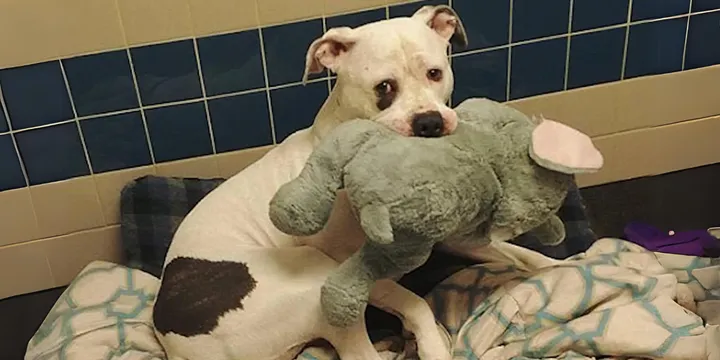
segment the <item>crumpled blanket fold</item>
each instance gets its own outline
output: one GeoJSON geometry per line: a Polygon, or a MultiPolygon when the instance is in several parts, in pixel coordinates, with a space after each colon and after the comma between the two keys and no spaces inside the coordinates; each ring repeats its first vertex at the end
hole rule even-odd
{"type": "MultiPolygon", "coordinates": [[[[605,238],[599,240],[587,251],[564,260],[555,260],[538,255],[529,262],[500,261],[474,266],[456,273],[435,288],[427,297],[439,321],[451,334],[454,359],[483,360],[522,359],[720,359],[720,259],[713,259],[651,252],[624,240],[605,238]]],[[[297,359],[330,360],[335,356],[331,351],[311,348],[305,350],[297,359]]],[[[399,359],[416,359],[413,353],[399,351],[387,357],[399,359]]],[[[511,245],[498,245],[496,250],[511,255],[515,248],[511,245]]],[[[508,259],[522,258],[508,255],[508,259]]]]}

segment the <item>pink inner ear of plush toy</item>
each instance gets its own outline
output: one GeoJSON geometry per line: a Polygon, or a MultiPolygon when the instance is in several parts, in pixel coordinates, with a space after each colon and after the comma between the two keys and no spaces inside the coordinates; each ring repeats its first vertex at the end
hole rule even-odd
{"type": "Polygon", "coordinates": [[[555,121],[543,119],[534,130],[532,134],[531,157],[542,166],[557,171],[569,174],[595,172],[603,166],[603,157],[587,135],[571,127],[555,121]]]}

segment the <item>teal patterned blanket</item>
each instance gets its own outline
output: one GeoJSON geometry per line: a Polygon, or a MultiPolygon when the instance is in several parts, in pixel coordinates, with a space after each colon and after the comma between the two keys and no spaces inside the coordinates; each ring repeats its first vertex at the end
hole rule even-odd
{"type": "MultiPolygon", "coordinates": [[[[653,253],[629,242],[608,238],[598,240],[588,251],[564,260],[557,260],[506,243],[495,245],[496,260],[459,271],[436,287],[426,298],[434,310],[440,326],[447,330],[455,360],[546,359],[701,359],[720,360],[720,259],[713,259],[653,253]]],[[[159,283],[156,278],[142,271],[104,262],[93,262],[87,266],[62,295],[29,344],[26,359],[66,359],[165,360],[165,355],[152,330],[151,308],[159,283]]],[[[386,359],[416,359],[413,342],[389,338],[376,344],[386,359]]],[[[330,349],[315,347],[304,350],[299,356],[299,360],[328,360],[337,358],[330,349]]]]}
{"type": "MultiPolygon", "coordinates": [[[[552,359],[720,359],[720,260],[649,252],[634,244],[622,240],[605,238],[597,241],[588,251],[564,260],[554,260],[535,253],[530,259],[499,261],[474,266],[456,273],[438,286],[427,297],[439,322],[450,334],[455,360],[552,359]]],[[[389,339],[382,346],[386,359],[414,359],[413,346],[389,339]]],[[[336,358],[330,349],[309,348],[297,358],[308,360],[327,360],[336,358]]]]}

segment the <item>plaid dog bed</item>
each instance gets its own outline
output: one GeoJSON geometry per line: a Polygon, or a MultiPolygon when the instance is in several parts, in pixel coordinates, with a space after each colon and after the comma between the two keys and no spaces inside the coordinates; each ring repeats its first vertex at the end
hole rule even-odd
{"type": "MultiPolygon", "coordinates": [[[[136,179],[125,186],[121,194],[121,226],[122,240],[129,266],[160,277],[165,257],[174,233],[183,219],[197,204],[206,195],[222,183],[224,179],[205,179],[162,177],[150,175],[136,179]]],[[[596,238],[590,227],[587,215],[578,188],[572,187],[558,215],[565,223],[567,237],[563,243],[554,247],[544,246],[531,236],[524,236],[517,239],[516,243],[555,258],[563,258],[587,250],[596,238]]],[[[430,259],[426,265],[403,278],[401,283],[421,295],[429,292],[432,287],[457,271],[471,264],[468,260],[443,254],[437,254],[430,259]]]]}

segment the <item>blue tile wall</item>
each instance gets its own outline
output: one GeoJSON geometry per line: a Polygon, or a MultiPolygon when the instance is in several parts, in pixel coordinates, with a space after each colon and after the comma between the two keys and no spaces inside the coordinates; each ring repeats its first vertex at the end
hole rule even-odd
{"type": "Polygon", "coordinates": [[[201,97],[202,93],[193,41],[188,40],[163,44],[153,45],[131,49],[131,55],[135,70],[141,100],[143,105],[149,105],[186,100],[201,97]]]}
{"type": "Polygon", "coordinates": [[[199,56],[203,71],[204,84],[208,96],[224,94],[253,89],[261,88],[265,85],[258,30],[207,37],[198,39],[199,56]]]}
{"type": "Polygon", "coordinates": [[[311,125],[315,115],[321,107],[328,95],[328,90],[326,82],[318,82],[303,86],[299,85],[272,90],[270,91],[275,129],[276,138],[277,142],[280,142],[293,132],[305,127],[311,125]],[[279,104],[293,104],[293,106],[284,106],[279,104]]]}
{"type": "Polygon", "coordinates": [[[22,187],[26,185],[25,180],[17,154],[13,142],[12,135],[7,134],[5,135],[0,135],[0,191],[22,187]]]}
{"type": "Polygon", "coordinates": [[[498,101],[505,101],[507,92],[508,48],[453,57],[452,63],[455,74],[455,87],[453,92],[452,103],[457,104],[470,97],[486,97],[498,101]]]}
{"type": "MultiPolygon", "coordinates": [[[[305,58],[308,48],[312,41],[321,36],[323,32],[322,20],[318,19],[303,22],[279,25],[266,28],[262,30],[267,67],[272,70],[268,72],[268,81],[270,86],[274,86],[292,82],[296,82],[302,79],[305,62],[305,58]]],[[[314,74],[309,78],[312,79],[322,76],[322,74],[314,74]]]]}
{"type": "Polygon", "coordinates": [[[634,25],[630,25],[625,68],[625,77],[629,78],[678,71],[682,69],[682,59],[688,18],[684,17],[634,25]]]}
{"type": "MultiPolygon", "coordinates": [[[[310,125],[335,81],[327,72],[314,75],[306,85],[301,84],[307,46],[327,28],[360,25],[388,17],[410,16],[423,5],[448,4],[449,0],[429,0],[225,34],[136,47],[0,70],[0,191],[98,173],[272,144],[282,141],[294,131],[310,125]]],[[[451,0],[462,20],[469,37],[468,49],[452,49],[451,59],[456,81],[451,103],[456,105],[466,98],[480,96],[502,101],[636,77],[678,71],[720,64],[720,25],[720,0],[654,0],[451,0]]]]}
{"type": "Polygon", "coordinates": [[[687,46],[685,62],[685,69],[691,69],[713,65],[720,64],[720,46],[708,46],[708,39],[715,39],[716,43],[720,37],[720,12],[701,14],[691,16],[688,31],[687,46]]]}
{"type": "Polygon", "coordinates": [[[126,168],[148,165],[152,163],[151,157],[140,111],[135,111],[129,113],[100,117],[86,120],[81,122],[81,127],[87,148],[91,164],[95,172],[103,172],[126,168]]]}
{"type": "Polygon", "coordinates": [[[487,0],[482,2],[482,9],[479,8],[476,0],[453,0],[453,8],[458,14],[462,21],[469,39],[468,50],[480,49],[499,46],[508,44],[509,40],[510,1],[506,0],[487,0]]]}
{"type": "Polygon", "coordinates": [[[608,30],[575,35],[571,37],[567,85],[569,89],[620,80],[621,75],[625,38],[625,28],[616,28],[608,30]]]}
{"type": "Polygon", "coordinates": [[[9,131],[7,120],[4,113],[4,108],[1,103],[0,106],[0,133],[3,133],[9,131]]]}
{"type": "Polygon", "coordinates": [[[570,10],[570,0],[545,0],[541,1],[533,0],[513,0],[512,31],[512,41],[515,42],[538,38],[567,33],[570,10]]]}
{"type": "Polygon", "coordinates": [[[60,62],[47,62],[23,67],[0,70],[0,85],[13,129],[21,129],[49,124],[73,118],[73,112],[62,73],[60,62]]]}
{"type": "Polygon", "coordinates": [[[690,0],[634,0],[631,19],[634,21],[660,18],[688,13],[690,9],[690,0]]]}
{"type": "Polygon", "coordinates": [[[138,108],[138,100],[135,91],[129,60],[125,50],[116,51],[67,59],[62,61],[66,73],[69,86],[73,96],[75,106],[78,116],[85,116],[135,108],[138,108]]]}
{"type": "Polygon", "coordinates": [[[76,122],[71,122],[54,126],[41,128],[30,131],[26,131],[15,134],[16,141],[27,172],[30,185],[41,184],[90,174],[90,172],[76,122]]]}
{"type": "Polygon", "coordinates": [[[579,31],[608,26],[625,23],[627,19],[628,11],[630,0],[574,0],[573,6],[572,31],[579,31]]]}
{"type": "Polygon", "coordinates": [[[692,6],[692,11],[695,12],[713,10],[720,9],[720,0],[694,0],[692,6]]]}
{"type": "Polygon", "coordinates": [[[148,132],[153,145],[156,162],[163,162],[213,154],[212,143],[206,115],[204,102],[195,102],[195,103],[176,105],[148,110],[146,112],[148,132]]]}
{"type": "Polygon", "coordinates": [[[326,20],[326,28],[328,29],[345,26],[354,28],[368,23],[385,19],[387,15],[384,7],[379,9],[376,9],[341,15],[329,17],[326,20]]]}
{"type": "Polygon", "coordinates": [[[567,38],[561,38],[520,45],[512,49],[510,77],[510,99],[514,99],[563,90],[565,77],[567,38]]]}
{"type": "Polygon", "coordinates": [[[265,91],[208,100],[209,113],[211,117],[216,150],[218,153],[273,144],[273,139],[267,100],[267,95],[265,91]]]}

